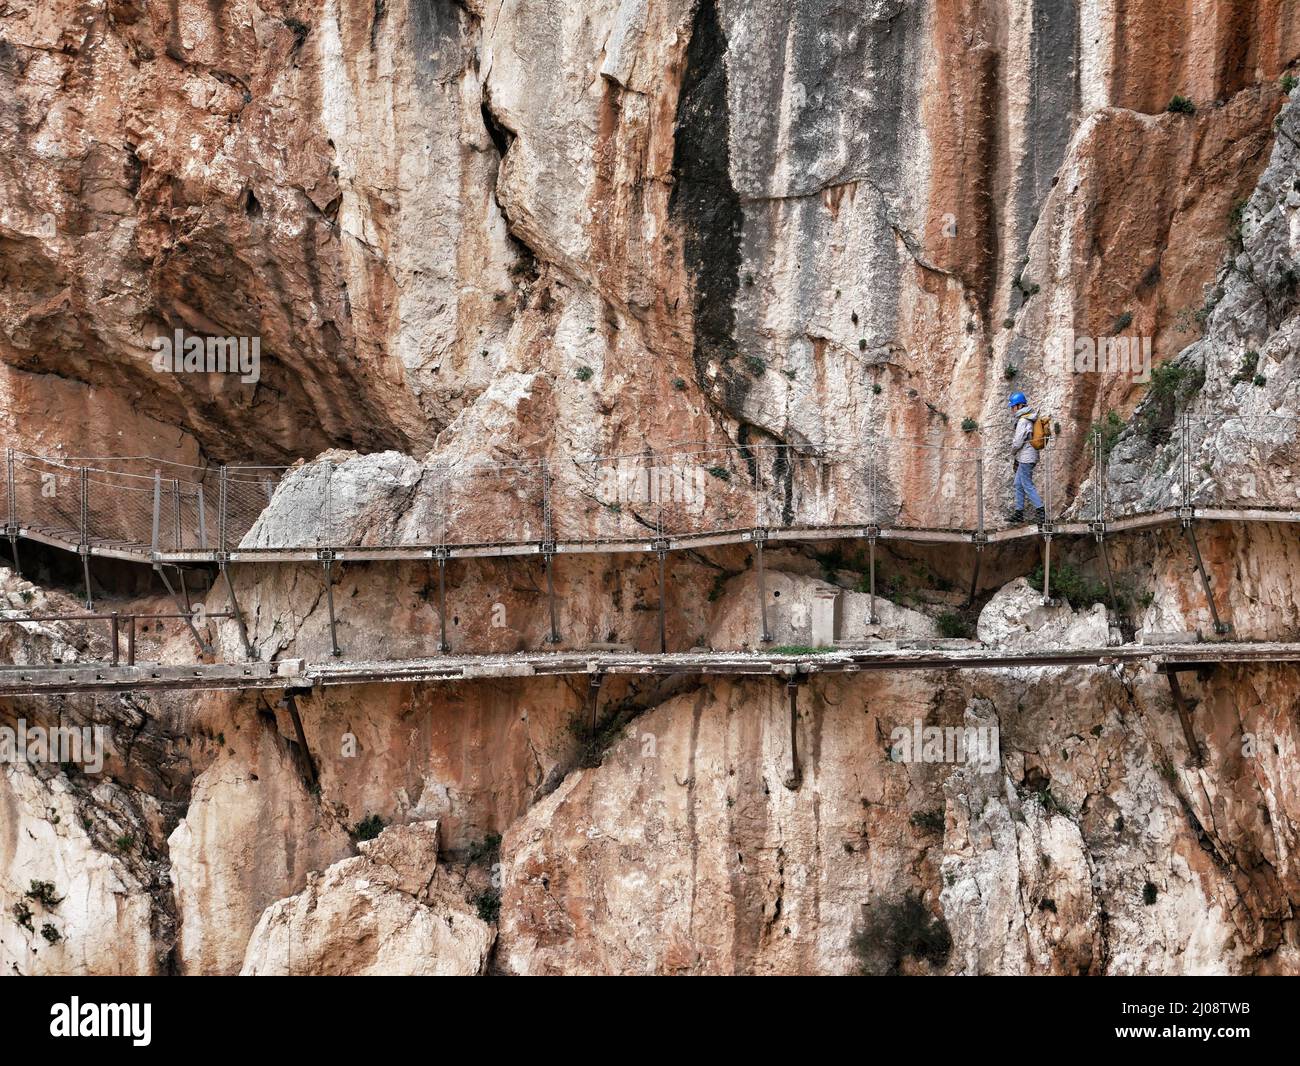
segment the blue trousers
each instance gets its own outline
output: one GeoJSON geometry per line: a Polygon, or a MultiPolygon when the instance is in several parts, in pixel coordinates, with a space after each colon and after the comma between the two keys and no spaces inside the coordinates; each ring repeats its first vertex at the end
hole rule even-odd
{"type": "Polygon", "coordinates": [[[1033,477],[1037,463],[1030,463],[1018,462],[1014,481],[1015,499],[1015,509],[1019,511],[1024,509],[1026,497],[1034,507],[1042,508],[1043,503],[1033,483],[1033,477]]]}

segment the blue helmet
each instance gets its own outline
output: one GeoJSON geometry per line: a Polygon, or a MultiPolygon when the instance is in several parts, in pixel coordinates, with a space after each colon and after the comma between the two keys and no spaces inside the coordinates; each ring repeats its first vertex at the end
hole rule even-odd
{"type": "Polygon", "coordinates": [[[1008,408],[1013,408],[1019,405],[1027,405],[1027,400],[1025,394],[1022,392],[1016,392],[1009,397],[1008,404],[1008,408]]]}

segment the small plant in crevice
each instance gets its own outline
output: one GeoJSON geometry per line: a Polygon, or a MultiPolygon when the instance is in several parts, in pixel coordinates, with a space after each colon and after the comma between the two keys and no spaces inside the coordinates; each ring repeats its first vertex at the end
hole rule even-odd
{"type": "Polygon", "coordinates": [[[756,376],[760,376],[764,374],[767,368],[767,364],[761,357],[753,355],[748,355],[744,357],[744,363],[748,371],[756,376]]]}
{"type": "Polygon", "coordinates": [[[61,903],[64,897],[58,896],[55,886],[52,882],[37,880],[31,880],[28,889],[24,894],[26,898],[38,902],[46,908],[55,908],[61,903]]]}
{"type": "Polygon", "coordinates": [[[912,960],[940,967],[947,963],[952,947],[952,938],[947,926],[942,919],[931,914],[917,893],[909,891],[900,901],[877,903],[865,909],[862,924],[854,934],[851,943],[861,975],[888,976],[902,974],[905,961],[912,960]]]}
{"type": "Polygon", "coordinates": [[[1248,202],[1244,199],[1235,203],[1229,215],[1229,233],[1228,238],[1230,247],[1239,253],[1244,245],[1244,231],[1245,221],[1244,217],[1248,202]]]}
{"type": "Polygon", "coordinates": [[[1158,896],[1158,892],[1156,886],[1149,881],[1144,884],[1142,894],[1143,904],[1150,907],[1156,903],[1158,896]]]}
{"type": "Polygon", "coordinates": [[[1193,314],[1198,325],[1204,327],[1216,306],[1221,302],[1224,296],[1224,290],[1220,287],[1216,287],[1208,291],[1204,305],[1193,314]]]}
{"type": "Polygon", "coordinates": [[[723,596],[726,585],[731,576],[729,572],[723,571],[714,576],[715,577],[707,595],[708,602],[715,602],[723,596]]]}
{"type": "Polygon", "coordinates": [[[962,430],[967,433],[972,433],[979,430],[979,422],[968,416],[963,418],[961,425],[962,430]]]}
{"type": "Polygon", "coordinates": [[[466,862],[470,865],[481,865],[490,866],[499,860],[502,837],[500,833],[489,833],[479,840],[471,841],[466,853],[466,862]]]}
{"type": "Polygon", "coordinates": [[[120,851],[125,852],[131,849],[136,841],[132,834],[124,834],[116,838],[115,843],[116,848],[120,851]]]}
{"type": "Polygon", "coordinates": [[[24,901],[20,901],[13,906],[12,911],[15,920],[19,926],[31,932],[35,932],[32,920],[33,916],[33,912],[29,905],[24,901]]]}
{"type": "Polygon", "coordinates": [[[42,937],[51,945],[58,944],[63,938],[56,927],[51,923],[47,922],[42,925],[40,932],[42,937]]]}
{"type": "Polygon", "coordinates": [[[1129,311],[1125,311],[1116,318],[1113,323],[1111,332],[1112,336],[1120,334],[1132,324],[1133,320],[1133,314],[1129,311]]]}
{"type": "Polygon", "coordinates": [[[491,889],[476,895],[472,901],[476,909],[477,915],[481,920],[489,924],[496,924],[500,918],[501,896],[499,890],[491,889]]]}
{"type": "Polygon", "coordinates": [[[1018,375],[1019,371],[1015,366],[1008,364],[1004,368],[1004,378],[1009,381],[1015,379],[1018,375]]]}
{"type": "Polygon", "coordinates": [[[729,481],[731,477],[730,472],[725,468],[717,466],[707,467],[707,473],[714,477],[724,481],[729,481]]]}
{"type": "Polygon", "coordinates": [[[972,622],[958,613],[949,611],[940,614],[935,622],[941,637],[950,638],[972,639],[975,635],[975,628],[972,622]]]}
{"type": "MultiPolygon", "coordinates": [[[[1076,609],[1108,603],[1108,589],[1103,581],[1087,577],[1070,562],[1062,562],[1052,567],[1050,592],[1053,597],[1062,598],[1076,609]]],[[[1043,592],[1044,569],[1040,564],[1025,577],[1031,587],[1037,591],[1043,592]]]]}
{"type": "Polygon", "coordinates": [[[1179,408],[1185,406],[1205,383],[1205,367],[1178,363],[1167,363],[1152,370],[1147,394],[1142,403],[1138,421],[1138,431],[1147,442],[1158,446],[1168,442],[1179,408]]]}
{"type": "Polygon", "coordinates": [[[1188,98],[1179,94],[1175,94],[1171,99],[1166,109],[1166,113],[1179,114],[1194,114],[1196,110],[1194,103],[1188,98]]]}
{"type": "Polygon", "coordinates": [[[1088,438],[1089,442],[1099,438],[1101,442],[1101,450],[1103,462],[1108,459],[1127,425],[1115,410],[1110,410],[1103,419],[1093,424],[1089,432],[1088,438]]]}
{"type": "Polygon", "coordinates": [[[944,811],[938,807],[931,810],[914,812],[909,819],[912,826],[923,832],[935,834],[942,834],[945,828],[945,818],[944,811]]]}
{"type": "Polygon", "coordinates": [[[672,384],[674,389],[678,391],[683,391],[688,387],[685,379],[678,377],[673,379],[672,384]]]}
{"type": "Polygon", "coordinates": [[[1289,72],[1284,74],[1280,81],[1280,88],[1283,94],[1289,95],[1295,87],[1297,83],[1296,77],[1289,72]]]}
{"type": "Polygon", "coordinates": [[[1253,381],[1257,375],[1257,370],[1259,359],[1259,352],[1253,348],[1245,352],[1239,367],[1230,379],[1231,385],[1253,381]]]}
{"type": "Polygon", "coordinates": [[[1046,813],[1059,815],[1067,818],[1071,816],[1069,808],[1053,794],[1050,786],[1045,786],[1034,794],[1046,813]]]}
{"type": "Polygon", "coordinates": [[[594,372],[588,365],[582,365],[578,367],[575,375],[578,381],[583,382],[589,381],[593,376],[594,372]]]}
{"type": "Polygon", "coordinates": [[[387,824],[379,814],[373,813],[358,822],[348,830],[353,840],[358,842],[372,840],[379,836],[387,824]]]}

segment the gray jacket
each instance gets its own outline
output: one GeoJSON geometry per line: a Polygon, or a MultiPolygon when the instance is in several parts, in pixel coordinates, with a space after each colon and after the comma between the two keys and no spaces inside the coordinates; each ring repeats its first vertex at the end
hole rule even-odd
{"type": "Polygon", "coordinates": [[[1032,409],[1026,409],[1019,416],[1015,425],[1011,450],[1013,456],[1019,463],[1028,464],[1035,464],[1039,458],[1039,452],[1030,442],[1032,436],[1033,424],[1037,417],[1036,412],[1032,409]]]}

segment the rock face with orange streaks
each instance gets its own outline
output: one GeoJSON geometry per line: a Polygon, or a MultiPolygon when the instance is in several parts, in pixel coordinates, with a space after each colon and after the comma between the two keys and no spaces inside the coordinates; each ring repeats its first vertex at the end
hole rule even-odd
{"type": "MultiPolygon", "coordinates": [[[[976,450],[983,448],[987,514],[1005,502],[1006,392],[1021,388],[1063,427],[1052,453],[1054,502],[1079,517],[1092,505],[1090,425],[1103,419],[1111,511],[1294,502],[1300,114],[1286,96],[1300,51],[1300,10],[1289,1],[1027,0],[512,0],[8,2],[0,22],[0,422],[9,446],[56,457],[151,456],[193,471],[237,462],[285,467],[238,536],[247,548],[651,538],[657,533],[822,523],[974,527],[976,450]],[[254,375],[158,369],[156,337],[257,338],[254,375]],[[666,504],[644,489],[665,472],[676,490],[666,504]]],[[[1299,688],[1292,668],[1234,668],[1183,680],[1202,765],[1195,764],[1161,678],[1106,669],[824,677],[801,689],[793,728],[784,687],[759,680],[522,678],[325,691],[300,700],[302,736],[287,707],[254,694],[13,700],[0,717],[106,724],[114,739],[101,776],[53,765],[0,767],[0,961],[11,972],[295,972],[283,935],[309,943],[311,971],[1107,973],[1294,972],[1299,688]],[[473,902],[386,883],[380,845],[353,846],[382,823],[409,871],[459,869],[473,902]],[[947,742],[993,732],[993,759],[949,759],[947,742]],[[456,934],[431,953],[422,934],[453,915],[456,934]],[[401,948],[386,959],[350,916],[401,948]]],[[[765,620],[775,645],[980,639],[999,649],[1211,628],[1214,620],[1181,538],[1167,531],[1109,541],[1121,601],[1108,618],[1096,549],[1055,541],[1053,605],[1042,606],[1028,548],[991,544],[969,609],[970,556],[883,543],[869,565],[861,543],[770,546],[764,585],[749,544],[673,552],[661,586],[654,555],[559,555],[552,570],[561,647],[657,647],[661,606],[669,648],[758,649],[765,620]]],[[[547,582],[541,558],[334,566],[336,633],[348,658],[432,655],[443,626],[456,653],[550,648],[547,582]]],[[[1300,625],[1294,540],[1282,523],[1240,528],[1195,526],[1218,612],[1240,639],[1288,640],[1300,625]]],[[[233,581],[257,658],[329,657],[332,646],[322,567],[239,563],[233,581]]],[[[104,640],[75,624],[34,622],[0,635],[7,661],[103,659],[104,640]]],[[[4,578],[9,609],[59,605],[79,566],[24,542],[26,583],[4,578]]],[[[173,610],[125,564],[94,561],[98,594],[112,609],[173,610]]],[[[142,631],[143,656],[190,661],[187,630],[142,631]]],[[[233,619],[198,621],[226,661],[246,654],[233,619]]],[[[188,588],[220,615],[225,587],[188,588]]]]}

